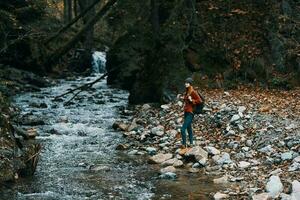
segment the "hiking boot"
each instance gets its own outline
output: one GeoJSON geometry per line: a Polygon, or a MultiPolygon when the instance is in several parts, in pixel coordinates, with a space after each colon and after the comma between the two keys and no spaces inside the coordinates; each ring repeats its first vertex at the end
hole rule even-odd
{"type": "Polygon", "coordinates": [[[193,144],[188,144],[187,147],[192,148],[196,145],[193,144]]]}
{"type": "Polygon", "coordinates": [[[179,155],[183,155],[181,156],[185,155],[185,154],[188,150],[188,149],[186,145],[182,145],[180,148],[179,155]]]}

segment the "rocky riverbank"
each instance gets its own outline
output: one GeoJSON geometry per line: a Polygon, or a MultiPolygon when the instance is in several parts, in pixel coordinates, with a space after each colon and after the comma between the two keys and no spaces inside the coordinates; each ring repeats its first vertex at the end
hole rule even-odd
{"type": "Polygon", "coordinates": [[[24,124],[24,119],[19,114],[19,109],[11,105],[11,97],[25,91],[35,91],[40,90],[41,87],[49,85],[49,81],[37,76],[32,73],[21,70],[19,70],[6,66],[0,65],[0,112],[1,110],[0,120],[0,182],[7,181],[12,181],[16,179],[20,176],[24,176],[33,174],[37,165],[39,152],[41,147],[39,143],[36,142],[35,137],[37,133],[34,127],[35,123],[27,123],[27,126],[22,128],[18,125],[24,124]]]}
{"type": "Polygon", "coordinates": [[[217,90],[207,90],[203,92],[206,97],[205,113],[195,116],[194,123],[195,146],[184,152],[179,149],[181,139],[179,131],[183,120],[183,104],[180,100],[164,105],[159,106],[150,104],[138,105],[131,109],[123,109],[122,114],[127,115],[133,115],[129,121],[116,121],[113,128],[123,130],[124,136],[129,138],[133,142],[126,144],[120,144],[117,149],[126,151],[130,154],[138,155],[149,154],[149,163],[160,165],[161,178],[176,179],[176,171],[181,170],[186,170],[192,173],[201,173],[211,176],[215,184],[225,186],[223,190],[210,195],[216,199],[266,199],[280,197],[284,199],[300,199],[300,155],[300,106],[299,102],[300,96],[299,90],[285,91],[274,90],[270,91],[243,88],[238,90],[227,91],[217,90]]]}

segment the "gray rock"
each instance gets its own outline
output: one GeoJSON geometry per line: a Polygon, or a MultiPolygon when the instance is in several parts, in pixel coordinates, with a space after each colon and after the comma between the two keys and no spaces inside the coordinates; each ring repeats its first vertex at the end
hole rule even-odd
{"type": "Polygon", "coordinates": [[[161,108],[165,110],[169,109],[169,105],[161,105],[161,108]]]}
{"type": "Polygon", "coordinates": [[[237,114],[235,114],[235,116],[234,114],[230,120],[230,122],[234,122],[240,119],[240,116],[237,114]]]}
{"type": "Polygon", "coordinates": [[[171,172],[166,172],[168,173],[161,174],[159,177],[162,179],[176,179],[177,177],[177,175],[176,174],[171,172]]]}
{"type": "Polygon", "coordinates": [[[281,154],[281,158],[283,161],[288,160],[292,160],[293,158],[293,152],[291,151],[287,152],[281,154]]]}
{"type": "Polygon", "coordinates": [[[208,146],[204,148],[207,150],[208,154],[212,155],[216,155],[220,154],[220,151],[214,147],[208,146]]]}
{"type": "Polygon", "coordinates": [[[267,193],[263,193],[259,194],[252,196],[252,200],[269,200],[270,199],[270,195],[267,193]]]}
{"type": "Polygon", "coordinates": [[[229,195],[227,194],[222,193],[218,192],[214,195],[214,199],[217,200],[228,199],[229,197],[229,195]]]}
{"type": "Polygon", "coordinates": [[[194,147],[190,149],[186,152],[185,156],[190,157],[194,157],[195,160],[201,164],[205,164],[208,158],[208,153],[200,147],[199,146],[195,146],[197,147],[194,147]]]}
{"type": "Polygon", "coordinates": [[[198,173],[200,171],[199,168],[189,168],[188,172],[193,173],[198,173]]]}
{"type": "Polygon", "coordinates": [[[160,125],[160,126],[155,127],[151,129],[151,133],[154,135],[160,136],[164,135],[164,127],[160,125]]]}
{"type": "Polygon", "coordinates": [[[300,156],[298,156],[294,158],[293,161],[293,162],[297,162],[300,163],[300,156]]]}
{"type": "Polygon", "coordinates": [[[148,104],[144,104],[142,107],[142,110],[147,110],[151,108],[152,107],[148,104]]]}
{"type": "Polygon", "coordinates": [[[244,169],[249,168],[251,164],[248,162],[244,161],[240,161],[238,164],[238,166],[240,169],[244,169]]]}
{"type": "Polygon", "coordinates": [[[281,193],[280,195],[280,199],[283,200],[292,200],[292,196],[284,193],[281,193]]]}
{"type": "Polygon", "coordinates": [[[95,166],[91,166],[90,169],[92,171],[110,171],[111,170],[109,166],[103,165],[99,165],[95,166]]]}
{"type": "Polygon", "coordinates": [[[279,176],[271,176],[266,186],[266,190],[272,198],[277,198],[283,190],[283,184],[282,184],[280,179],[279,176]]]}
{"type": "Polygon", "coordinates": [[[300,182],[295,180],[292,182],[292,192],[291,197],[292,195],[292,200],[299,200],[300,198],[300,182]]]}
{"type": "Polygon", "coordinates": [[[149,155],[155,155],[157,153],[157,149],[153,147],[147,147],[146,150],[149,155]]]}
{"type": "Polygon", "coordinates": [[[240,113],[244,113],[244,112],[246,109],[246,107],[244,106],[239,106],[238,109],[239,114],[240,113]]]}
{"type": "Polygon", "coordinates": [[[271,147],[273,146],[269,145],[267,146],[266,146],[258,150],[260,152],[265,153],[269,155],[274,152],[276,151],[271,147]]]}
{"type": "Polygon", "coordinates": [[[229,154],[225,152],[225,153],[220,154],[222,155],[216,155],[212,157],[213,161],[217,164],[219,165],[228,164],[232,163],[232,159],[231,161],[230,156],[229,154]]]}
{"type": "Polygon", "coordinates": [[[201,166],[201,164],[197,162],[193,164],[192,167],[193,168],[200,168],[201,166]]]}
{"type": "Polygon", "coordinates": [[[252,140],[247,140],[246,143],[247,146],[250,147],[254,144],[253,143],[252,140]]]}
{"type": "Polygon", "coordinates": [[[152,164],[160,164],[167,160],[171,159],[173,156],[171,153],[164,154],[160,153],[158,154],[153,156],[149,158],[149,163],[152,164]]]}
{"type": "Polygon", "coordinates": [[[161,174],[167,173],[168,172],[175,173],[176,172],[176,168],[172,166],[168,166],[164,168],[163,168],[160,170],[161,174]]]}
{"type": "Polygon", "coordinates": [[[129,152],[128,151],[128,155],[136,155],[138,152],[138,150],[133,150],[129,152]]]}

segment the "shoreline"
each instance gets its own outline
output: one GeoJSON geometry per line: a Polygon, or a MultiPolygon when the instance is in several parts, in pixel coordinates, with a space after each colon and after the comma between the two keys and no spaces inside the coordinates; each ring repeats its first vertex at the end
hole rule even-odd
{"type": "Polygon", "coordinates": [[[238,199],[251,197],[255,199],[262,197],[267,198],[278,196],[290,198],[298,192],[300,176],[300,133],[299,106],[298,101],[300,97],[299,89],[288,91],[253,89],[246,88],[244,89],[227,91],[217,90],[205,90],[203,93],[206,99],[205,113],[194,117],[193,127],[195,142],[195,146],[183,155],[179,155],[178,147],[181,140],[179,132],[183,119],[182,102],[178,99],[174,102],[163,105],[159,108],[147,104],[134,106],[133,110],[124,110],[123,114],[132,115],[128,121],[115,121],[114,129],[122,130],[124,136],[137,143],[135,148],[120,144],[119,150],[128,150],[130,154],[149,154],[149,164],[156,164],[160,166],[161,178],[176,179],[176,168],[184,168],[191,173],[202,173],[215,176],[214,183],[218,185],[229,185],[226,189],[214,194],[216,199],[229,198],[238,199]],[[278,191],[273,191],[276,186],[278,191]],[[272,186],[268,187],[270,181],[272,186]]]}

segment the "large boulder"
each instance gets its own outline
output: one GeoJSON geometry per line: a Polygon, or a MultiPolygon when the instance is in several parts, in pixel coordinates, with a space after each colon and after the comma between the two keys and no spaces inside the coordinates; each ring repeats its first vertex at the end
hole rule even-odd
{"type": "Polygon", "coordinates": [[[196,162],[200,162],[199,163],[204,165],[206,162],[208,158],[208,154],[205,150],[198,146],[194,147],[188,150],[185,154],[186,157],[190,157],[194,158],[196,162]]]}

